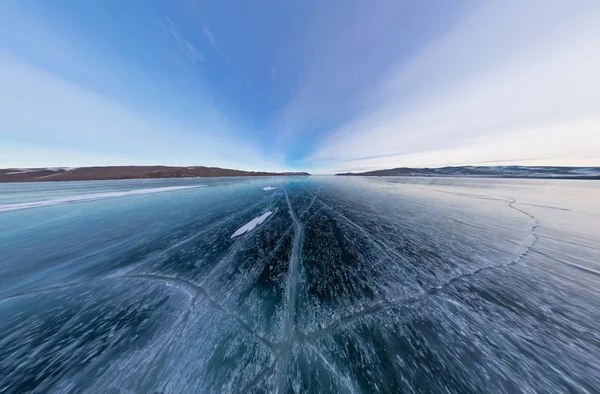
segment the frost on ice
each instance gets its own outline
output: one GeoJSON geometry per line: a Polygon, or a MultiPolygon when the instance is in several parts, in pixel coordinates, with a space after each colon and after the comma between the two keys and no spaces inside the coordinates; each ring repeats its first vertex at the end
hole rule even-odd
{"type": "Polygon", "coordinates": [[[233,235],[230,237],[233,238],[239,236],[247,232],[251,231],[256,227],[264,222],[272,213],[272,211],[268,211],[262,215],[253,219],[249,222],[235,231],[233,235]]]}
{"type": "Polygon", "coordinates": [[[277,189],[277,187],[269,186],[261,188],[265,191],[269,191],[277,189]]]}

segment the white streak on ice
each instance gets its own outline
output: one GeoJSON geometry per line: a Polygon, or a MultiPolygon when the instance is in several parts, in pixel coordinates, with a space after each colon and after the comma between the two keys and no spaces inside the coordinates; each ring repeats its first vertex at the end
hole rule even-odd
{"type": "Polygon", "coordinates": [[[269,191],[277,189],[279,187],[266,186],[268,187],[261,188],[265,191],[269,191]]]}
{"type": "Polygon", "coordinates": [[[238,229],[231,237],[232,238],[239,236],[247,232],[251,231],[256,227],[264,222],[272,213],[272,211],[268,211],[259,217],[256,217],[246,224],[238,229]]]}
{"type": "Polygon", "coordinates": [[[49,167],[47,168],[17,168],[13,169],[18,171],[16,171],[6,172],[0,175],[12,175],[28,173],[46,171],[52,171],[56,172],[61,170],[66,171],[71,171],[77,169],[77,167],[49,167]]]}
{"type": "Polygon", "coordinates": [[[19,171],[7,172],[1,175],[13,175],[26,173],[38,171],[39,170],[29,169],[23,169],[19,171]]]}
{"type": "Polygon", "coordinates": [[[123,197],[156,193],[180,190],[205,186],[206,185],[195,185],[193,186],[176,186],[156,188],[139,189],[133,190],[113,192],[96,193],[70,196],[59,198],[31,202],[15,203],[0,205],[0,212],[3,212],[42,207],[58,205],[68,203],[100,200],[123,197]]]}

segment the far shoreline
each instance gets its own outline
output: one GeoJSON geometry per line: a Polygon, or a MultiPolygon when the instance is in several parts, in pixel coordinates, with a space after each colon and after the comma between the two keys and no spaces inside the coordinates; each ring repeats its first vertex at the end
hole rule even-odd
{"type": "Polygon", "coordinates": [[[200,166],[186,167],[151,166],[109,166],[107,167],[87,167],[71,168],[67,167],[57,168],[16,168],[0,169],[0,183],[66,182],[71,181],[96,181],[145,179],[152,180],[159,179],[194,179],[244,177],[266,177],[289,176],[311,176],[306,172],[283,172],[249,171],[200,166]]]}

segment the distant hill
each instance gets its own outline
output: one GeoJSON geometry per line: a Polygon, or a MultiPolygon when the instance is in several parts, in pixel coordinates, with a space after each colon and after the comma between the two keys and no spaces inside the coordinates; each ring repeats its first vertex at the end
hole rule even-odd
{"type": "Polygon", "coordinates": [[[397,176],[440,177],[479,177],[512,178],[573,179],[600,179],[600,167],[565,167],[543,166],[461,166],[457,167],[425,168],[410,168],[404,167],[398,168],[357,173],[341,173],[335,175],[344,176],[397,176]]]}
{"type": "Polygon", "coordinates": [[[51,168],[20,168],[0,169],[0,182],[30,182],[53,181],[107,180],[130,179],[182,178],[207,177],[257,176],[306,176],[311,174],[304,172],[286,172],[282,173],[266,172],[255,172],[209,167],[196,166],[188,167],[150,166],[108,166],[109,167],[51,168]]]}

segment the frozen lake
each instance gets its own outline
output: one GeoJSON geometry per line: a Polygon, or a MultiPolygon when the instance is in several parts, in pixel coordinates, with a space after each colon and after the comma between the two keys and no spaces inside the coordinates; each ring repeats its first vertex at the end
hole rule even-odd
{"type": "Polygon", "coordinates": [[[600,181],[427,178],[292,177],[274,178],[146,180],[21,184],[0,184],[0,392],[134,393],[267,392],[397,393],[402,392],[600,392],[600,181]]]}

